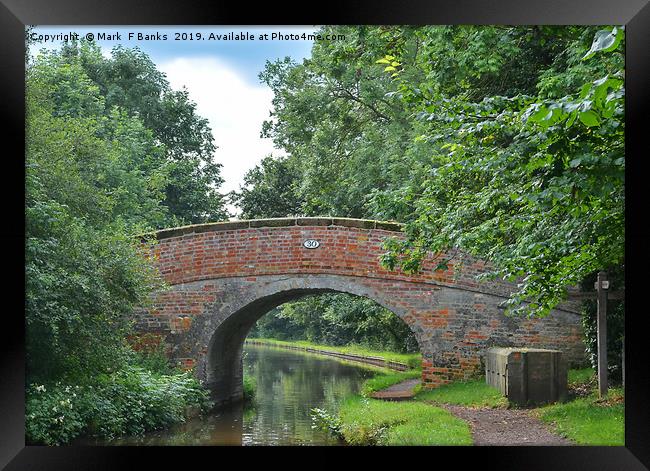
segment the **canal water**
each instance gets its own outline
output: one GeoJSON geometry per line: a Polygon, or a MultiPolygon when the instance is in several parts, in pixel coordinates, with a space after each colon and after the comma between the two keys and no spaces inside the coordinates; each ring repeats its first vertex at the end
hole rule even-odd
{"type": "Polygon", "coordinates": [[[339,445],[339,441],[325,432],[312,427],[311,408],[321,408],[331,411],[336,409],[338,403],[348,396],[359,392],[364,380],[376,374],[377,369],[360,363],[342,361],[305,352],[255,345],[246,345],[244,349],[244,362],[245,374],[253,376],[257,384],[256,395],[251,404],[238,404],[174,426],[166,430],[149,433],[141,437],[128,437],[102,443],[104,445],[339,445]]]}

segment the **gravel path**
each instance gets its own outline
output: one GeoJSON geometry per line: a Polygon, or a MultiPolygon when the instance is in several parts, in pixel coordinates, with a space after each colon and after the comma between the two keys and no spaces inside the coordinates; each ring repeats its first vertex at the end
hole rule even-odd
{"type": "Polygon", "coordinates": [[[385,400],[402,400],[411,399],[414,395],[413,391],[416,385],[420,384],[421,380],[419,377],[414,379],[409,379],[393,385],[389,387],[373,393],[371,397],[385,400]]]}
{"type": "Polygon", "coordinates": [[[458,417],[468,422],[471,428],[474,445],[483,446],[501,445],[506,446],[548,445],[552,446],[567,445],[573,445],[572,442],[555,434],[544,424],[538,419],[532,416],[528,411],[519,409],[475,409],[454,405],[445,405],[444,407],[458,417]]]}

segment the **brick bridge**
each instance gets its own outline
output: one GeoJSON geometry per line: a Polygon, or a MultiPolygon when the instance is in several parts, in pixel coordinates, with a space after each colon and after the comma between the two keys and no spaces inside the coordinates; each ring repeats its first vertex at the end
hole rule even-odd
{"type": "Polygon", "coordinates": [[[198,377],[212,389],[217,402],[242,398],[242,349],[244,340],[255,322],[272,308],[305,295],[327,292],[341,292],[370,298],[399,316],[414,332],[423,356],[422,379],[425,387],[435,387],[453,380],[466,378],[482,369],[481,362],[486,348],[496,345],[542,347],[562,349],[570,362],[580,362],[585,358],[580,319],[576,306],[564,305],[545,319],[507,318],[499,307],[514,286],[502,281],[477,282],[475,276],[485,270],[485,263],[467,256],[456,257],[445,271],[435,271],[433,262],[426,263],[421,274],[407,275],[399,271],[388,271],[380,266],[379,257],[383,252],[382,241],[387,237],[402,237],[400,224],[338,218],[284,218],[204,224],[164,230],[156,233],[158,242],[153,249],[157,266],[171,289],[155,295],[151,306],[136,313],[136,329],[141,333],[155,334],[141,338],[157,338],[165,342],[172,359],[188,367],[194,367],[198,377]],[[306,248],[306,241],[317,241],[316,248],[306,248]]]}

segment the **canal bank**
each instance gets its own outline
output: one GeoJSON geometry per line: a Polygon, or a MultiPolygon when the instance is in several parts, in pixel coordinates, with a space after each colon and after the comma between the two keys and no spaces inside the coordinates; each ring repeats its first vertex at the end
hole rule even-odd
{"type": "Polygon", "coordinates": [[[240,403],[221,408],[201,417],[195,417],[172,427],[138,436],[123,437],[115,440],[87,443],[97,445],[339,445],[344,444],[340,439],[322,430],[313,428],[312,409],[322,409],[336,411],[346,399],[359,394],[365,381],[374,377],[381,370],[376,366],[308,352],[257,345],[245,345],[243,359],[245,374],[254,378],[256,385],[254,396],[248,405],[240,403]]]}
{"type": "Polygon", "coordinates": [[[406,371],[410,369],[419,367],[421,359],[420,354],[397,354],[389,352],[379,352],[375,355],[350,351],[353,347],[346,347],[324,346],[312,344],[302,341],[282,341],[274,339],[268,339],[254,338],[245,340],[245,345],[249,345],[270,346],[278,348],[293,350],[304,351],[321,355],[336,357],[345,360],[363,363],[398,371],[406,371]],[[402,356],[401,362],[392,358],[386,358],[389,356],[395,357],[402,356]]]}

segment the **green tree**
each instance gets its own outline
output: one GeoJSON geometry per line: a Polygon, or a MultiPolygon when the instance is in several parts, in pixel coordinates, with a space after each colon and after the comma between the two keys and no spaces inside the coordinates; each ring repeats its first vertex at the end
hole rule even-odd
{"type": "Polygon", "coordinates": [[[395,351],[404,353],[418,351],[418,344],[412,331],[398,316],[369,299],[341,293],[333,293],[315,296],[309,296],[294,302],[287,303],[273,310],[259,320],[250,335],[288,340],[306,340],[317,343],[332,345],[341,345],[358,344],[374,349],[395,351]]]}
{"type": "Polygon", "coordinates": [[[136,118],[130,118],[116,109],[106,117],[103,98],[79,65],[60,62],[56,55],[48,55],[31,64],[27,71],[26,172],[26,305],[28,379],[46,381],[65,378],[79,378],[114,370],[124,363],[125,335],[129,328],[128,315],[133,307],[144,302],[149,292],[159,284],[153,270],[141,255],[133,233],[155,226],[165,218],[166,210],[161,204],[165,170],[148,164],[162,151],[151,135],[136,118]]]}
{"type": "MultiPolygon", "coordinates": [[[[426,251],[438,252],[455,246],[494,263],[493,275],[519,282],[519,290],[507,303],[514,312],[543,315],[565,298],[568,287],[576,285],[592,272],[606,266],[620,266],[624,261],[624,140],[622,31],[616,28],[597,32],[591,48],[583,29],[573,28],[562,32],[570,33],[559,58],[538,71],[536,82],[537,95],[527,95],[523,91],[509,96],[446,95],[435,74],[428,73],[425,82],[414,84],[410,79],[408,57],[398,57],[400,97],[430,128],[421,138],[436,147],[431,157],[431,170],[426,178],[407,184],[393,195],[398,204],[404,200],[414,201],[413,212],[407,220],[407,241],[390,241],[384,263],[391,268],[399,265],[407,271],[417,271],[426,251]],[[570,90],[577,82],[582,84],[580,88],[570,90]]],[[[436,63],[414,64],[425,71],[437,69],[436,63]]],[[[524,34],[539,35],[540,31],[528,29],[524,34]]],[[[558,29],[547,30],[551,40],[558,29]]],[[[510,30],[502,29],[502,36],[508,36],[510,30]]]]}
{"type": "MultiPolygon", "coordinates": [[[[384,262],[388,267],[417,271],[425,254],[457,247],[493,263],[494,275],[519,282],[519,289],[508,303],[512,311],[541,316],[566,297],[566,287],[579,284],[595,271],[607,266],[619,272],[624,264],[624,199],[623,32],[621,28],[575,27],[442,26],[402,27],[324,27],[321,33],[345,34],[345,41],[315,43],[311,57],[298,64],[288,59],[268,64],[260,77],[274,92],[274,114],[262,131],[287,153],[298,183],[295,204],[303,215],[334,215],[395,220],[406,223],[406,243],[389,242],[384,262]]],[[[440,257],[440,268],[450,262],[440,257]]],[[[256,194],[253,180],[250,194],[256,194]]]]}
{"type": "Polygon", "coordinates": [[[373,213],[368,204],[373,193],[392,187],[398,182],[409,178],[408,161],[424,157],[423,146],[413,140],[418,123],[408,118],[407,110],[399,101],[386,98],[386,93],[397,91],[397,86],[374,62],[393,38],[396,28],[356,27],[323,27],[322,34],[344,34],[346,39],[341,41],[315,43],[310,58],[299,64],[288,58],[267,64],[259,78],[274,91],[272,118],[263,126],[263,135],[273,139],[277,147],[283,148],[300,179],[296,194],[304,215],[330,215],[354,217],[370,217],[373,213]]]}
{"type": "Polygon", "coordinates": [[[110,438],[125,433],[139,433],[183,420],[187,407],[208,407],[207,395],[196,379],[170,369],[163,361],[150,361],[148,356],[134,353],[126,339],[131,332],[132,309],[146,304],[152,291],[162,288],[161,278],[142,253],[144,248],[136,234],[166,225],[176,217],[164,203],[174,168],[165,146],[137,115],[109,101],[89,75],[78,57],[56,52],[26,58],[26,261],[26,440],[31,444],[61,445],[84,433],[110,438]],[[170,402],[169,390],[175,391],[170,402]]]}
{"type": "Polygon", "coordinates": [[[103,97],[105,114],[110,114],[115,106],[131,117],[137,117],[144,127],[149,130],[164,152],[159,157],[167,169],[167,177],[163,191],[165,195],[164,205],[168,208],[169,216],[164,226],[223,220],[228,217],[224,197],[217,191],[223,182],[220,172],[222,165],[214,161],[215,143],[207,120],[196,113],[196,104],[190,100],[188,90],[172,90],[165,76],[146,54],[137,48],[114,47],[109,58],[104,57],[96,44],[85,42],[81,43],[71,42],[64,45],[61,51],[54,54],[58,61],[81,66],[91,84],[97,87],[99,95],[103,97]]]}
{"type": "Polygon", "coordinates": [[[235,193],[233,200],[241,209],[241,218],[246,219],[298,216],[302,214],[302,201],[298,191],[300,180],[300,175],[295,167],[295,162],[287,158],[275,158],[271,156],[267,156],[256,166],[245,174],[244,184],[239,193],[235,193]]]}

